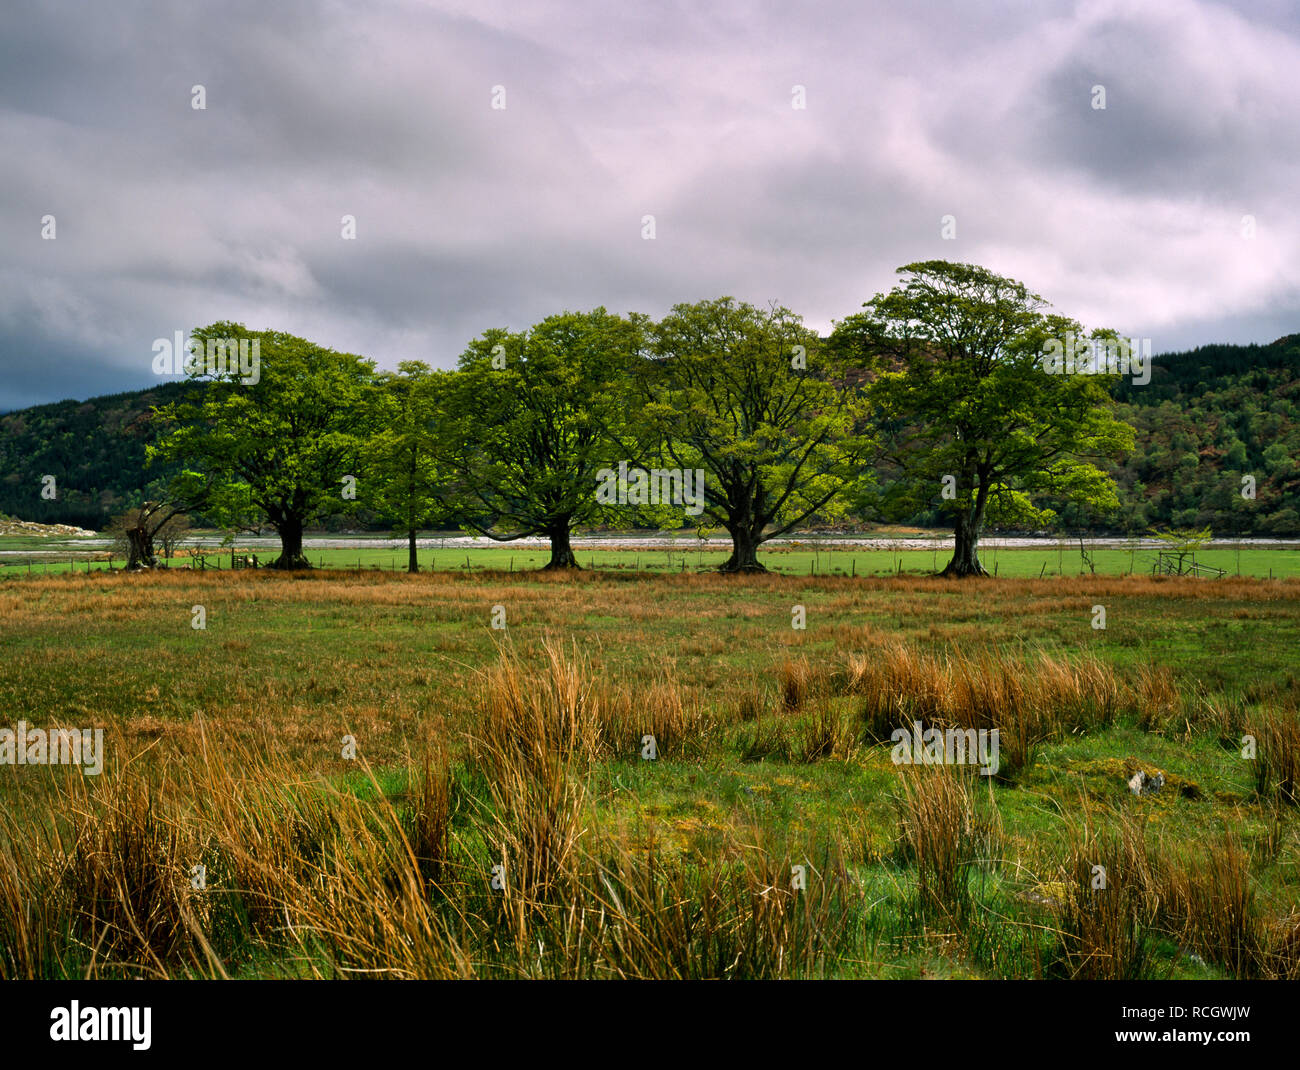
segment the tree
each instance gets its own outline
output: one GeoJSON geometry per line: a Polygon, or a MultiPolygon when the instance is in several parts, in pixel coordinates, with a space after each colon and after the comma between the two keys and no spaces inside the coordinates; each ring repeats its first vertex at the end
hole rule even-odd
{"type": "Polygon", "coordinates": [[[1177,575],[1184,575],[1184,559],[1190,555],[1195,562],[1195,553],[1209,544],[1213,537],[1211,528],[1205,527],[1201,529],[1187,528],[1179,528],[1162,531],[1151,528],[1149,533],[1156,537],[1168,548],[1165,553],[1172,555],[1176,558],[1177,575]]]}
{"type": "Polygon", "coordinates": [[[376,513],[408,539],[408,573],[418,573],[417,532],[445,520],[448,510],[443,497],[446,479],[436,460],[438,389],[445,377],[434,373],[424,362],[412,361],[399,363],[399,374],[381,373],[373,393],[374,416],[371,422],[378,430],[363,447],[361,496],[376,513]]]}
{"type": "Polygon", "coordinates": [[[1055,514],[1034,504],[1036,497],[1047,494],[1100,509],[1117,507],[1114,481],[1094,463],[1133,448],[1133,428],[1113,417],[1110,391],[1115,374],[1055,374],[1045,356],[1066,356],[1076,346],[1117,344],[1113,331],[1095,331],[1086,339],[1077,321],[1043,311],[1047,303],[1020,283],[973,265],[928,260],[898,268],[906,281],[863,305],[869,311],[846,318],[833,331],[833,346],[864,361],[874,378],[868,393],[876,418],[886,434],[886,455],[900,466],[903,474],[881,506],[900,513],[937,500],[954,525],[954,555],[942,574],[949,576],[987,575],[978,558],[978,544],[986,521],[1043,525],[1055,514]]]}
{"type": "Polygon", "coordinates": [[[191,378],[210,380],[200,398],[159,406],[154,415],[167,429],[157,445],[149,448],[150,459],[179,460],[202,471],[213,485],[204,513],[225,526],[243,526],[249,511],[265,517],[281,537],[281,555],[270,567],[285,569],[311,568],[303,552],[303,530],[330,500],[341,497],[343,478],[354,474],[364,417],[364,390],[374,377],[374,363],[354,355],[336,352],[280,331],[251,332],[238,323],[218,322],[191,335],[198,345],[210,346],[238,340],[247,352],[256,342],[260,363],[256,380],[236,368],[209,372],[203,363],[190,373],[191,378]]]}
{"type": "Polygon", "coordinates": [[[766,571],[757,558],[757,547],[818,514],[829,515],[841,507],[838,498],[861,474],[861,461],[871,441],[854,425],[860,413],[856,392],[843,381],[843,367],[821,348],[818,337],[790,310],[776,306],[766,312],[727,297],[691,304],[678,304],[654,331],[653,362],[641,380],[643,420],[656,432],[658,457],[685,472],[704,472],[704,515],[727,530],[734,546],[722,572],[766,571]]]}
{"type": "Polygon", "coordinates": [[[131,571],[157,567],[158,563],[154,543],[154,539],[167,522],[174,516],[178,508],[159,501],[148,501],[128,509],[110,520],[108,531],[114,536],[116,548],[123,549],[127,557],[126,570],[131,571]]]}
{"type": "Polygon", "coordinates": [[[183,540],[190,534],[191,525],[189,517],[185,513],[181,512],[172,515],[157,531],[155,537],[162,548],[164,560],[170,559],[183,540]]]}
{"type": "Polygon", "coordinates": [[[493,328],[470,344],[443,390],[437,459],[454,476],[449,498],[462,525],[501,542],[538,534],[550,539],[551,555],[546,569],[578,568],[570,543],[573,529],[613,515],[596,498],[599,470],[607,467],[618,446],[613,430],[624,420],[627,399],[617,393],[632,372],[643,343],[645,316],[618,317],[600,307],[589,313],[564,313],[549,317],[525,333],[493,328]]]}
{"type": "Polygon", "coordinates": [[[198,473],[183,470],[170,479],[153,481],[145,489],[146,500],[111,519],[108,530],[115,538],[116,545],[125,551],[127,558],[126,570],[131,571],[158,567],[155,540],[163,542],[165,556],[169,558],[176,542],[188,529],[189,523],[184,511],[208,501],[211,494],[211,484],[198,473]]]}

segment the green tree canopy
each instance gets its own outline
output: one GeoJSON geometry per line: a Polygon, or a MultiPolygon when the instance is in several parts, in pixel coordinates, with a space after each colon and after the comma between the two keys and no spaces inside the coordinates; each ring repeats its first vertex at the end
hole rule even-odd
{"type": "Polygon", "coordinates": [[[252,332],[237,323],[218,322],[193,333],[192,338],[203,346],[231,341],[244,342],[243,357],[257,353],[258,370],[252,376],[230,362],[211,371],[206,363],[191,370],[190,378],[210,381],[201,398],[173,402],[154,411],[166,431],[149,456],[183,463],[202,474],[214,487],[204,507],[206,514],[230,526],[246,519],[249,512],[268,521],[281,537],[281,554],[271,567],[289,569],[310,567],[301,547],[304,527],[330,502],[340,500],[343,477],[355,474],[359,442],[366,432],[365,389],[374,377],[374,363],[352,354],[341,353],[279,331],[252,332]]]}
{"type": "Polygon", "coordinates": [[[433,372],[423,361],[400,362],[398,373],[381,372],[369,398],[374,433],[363,445],[357,497],[408,539],[408,572],[418,572],[417,532],[446,520],[449,511],[445,499],[447,475],[436,459],[440,389],[445,387],[447,375],[433,372]]]}
{"type": "Polygon", "coordinates": [[[1043,311],[1048,304],[1022,284],[974,265],[929,260],[901,267],[905,281],[863,305],[867,310],[836,325],[831,344],[841,352],[855,355],[875,376],[868,393],[874,413],[885,437],[887,455],[904,473],[881,504],[886,510],[908,511],[935,501],[953,521],[955,552],[944,573],[953,576],[983,575],[977,546],[986,521],[1044,523],[1052,516],[1035,502],[1044,494],[1103,510],[1118,505],[1113,482],[1097,463],[1133,448],[1134,430],[1114,417],[1110,393],[1112,373],[1053,373],[1043,356],[1048,353],[1116,341],[1113,332],[1096,331],[1086,336],[1077,321],[1043,311]]]}
{"type": "Polygon", "coordinates": [[[654,331],[654,359],[641,384],[645,403],[640,417],[656,433],[659,459],[681,470],[704,472],[704,515],[729,531],[734,547],[723,571],[763,571],[756,554],[758,546],[817,515],[828,517],[842,507],[840,495],[861,476],[862,459],[870,443],[856,424],[860,409],[857,393],[844,382],[842,366],[791,310],[778,307],[765,311],[727,297],[676,306],[654,331]]]}
{"type": "Polygon", "coordinates": [[[627,398],[620,395],[633,371],[644,342],[646,317],[634,314],[625,319],[599,308],[587,313],[564,313],[549,317],[524,333],[492,328],[470,344],[443,392],[438,457],[454,477],[452,498],[462,525],[502,542],[538,534],[549,539],[552,553],[546,569],[578,567],[570,544],[573,528],[616,516],[596,498],[599,471],[618,461],[618,430],[625,418],[627,398]]]}

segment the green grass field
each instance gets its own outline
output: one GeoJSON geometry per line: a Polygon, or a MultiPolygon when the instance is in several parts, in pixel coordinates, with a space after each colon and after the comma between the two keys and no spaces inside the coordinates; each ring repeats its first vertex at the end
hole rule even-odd
{"type": "Polygon", "coordinates": [[[108,763],[100,778],[53,767],[1,765],[0,975],[339,976],[366,969],[402,976],[1296,977],[1300,960],[1300,824],[1296,819],[1300,581],[1102,576],[1018,579],[1044,558],[1003,552],[1000,579],[958,583],[906,574],[930,566],[928,551],[897,576],[860,577],[805,573],[835,554],[769,554],[784,575],[730,577],[670,568],[666,555],[595,555],[598,569],[565,575],[487,570],[511,552],[491,549],[417,577],[386,571],[348,571],[349,550],[315,573],[184,571],[0,576],[0,639],[9,725],[103,727],[108,763]],[[895,764],[883,729],[912,721],[999,729],[1005,742],[1000,776],[895,764]],[[1160,794],[1137,797],[1126,786],[1138,768],[1167,777],[1160,794]],[[1094,864],[1107,868],[1110,896],[1090,886],[1094,864]],[[202,860],[209,883],[195,890],[189,873],[202,860]],[[1244,735],[1258,740],[1259,757],[1242,757],[1244,735]]]}
{"type": "MultiPolygon", "coordinates": [[[[829,549],[809,543],[764,548],[759,555],[769,570],[788,574],[830,576],[932,575],[943,568],[952,551],[907,548],[901,539],[900,549],[829,549]]],[[[1157,555],[1153,550],[1100,549],[1090,552],[1091,564],[1083,563],[1077,545],[1046,542],[1035,548],[987,548],[980,554],[986,568],[1000,578],[1076,577],[1087,574],[1114,576],[1150,574],[1157,555]]],[[[0,550],[17,552],[0,560],[0,575],[36,575],[123,567],[124,560],[100,549],[88,550],[80,540],[68,539],[53,544],[38,537],[0,537],[0,550]]],[[[728,558],[725,550],[701,550],[685,535],[673,549],[578,549],[578,561],[583,569],[658,572],[715,570],[728,558]]],[[[550,556],[543,548],[505,545],[464,549],[420,549],[420,568],[438,571],[492,570],[526,572],[543,568],[550,556]]],[[[1300,576],[1300,548],[1248,546],[1213,548],[1196,553],[1195,562],[1235,576],[1279,579],[1300,576]]],[[[308,555],[314,566],[334,569],[406,571],[406,549],[363,547],[352,549],[309,549],[308,555]]],[[[203,556],[207,569],[230,569],[231,550],[208,550],[203,556]]],[[[235,543],[240,552],[257,553],[262,564],[275,558],[277,550],[251,549],[235,543]]],[[[192,558],[185,552],[165,561],[169,567],[191,567],[192,558]]]]}

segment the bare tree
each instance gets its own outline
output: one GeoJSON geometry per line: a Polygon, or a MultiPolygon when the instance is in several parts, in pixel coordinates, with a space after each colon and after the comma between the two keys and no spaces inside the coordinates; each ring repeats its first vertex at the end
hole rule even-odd
{"type": "Polygon", "coordinates": [[[118,546],[124,547],[127,558],[126,569],[132,571],[147,568],[156,568],[158,563],[154,545],[155,538],[162,539],[165,552],[170,556],[171,549],[188,528],[188,520],[182,528],[174,528],[174,534],[163,533],[175,518],[183,516],[181,505],[157,501],[147,501],[120,514],[110,522],[109,529],[116,537],[118,546]]]}
{"type": "Polygon", "coordinates": [[[164,559],[170,559],[179,547],[182,541],[190,535],[191,531],[190,519],[186,513],[175,513],[156,531],[155,538],[161,545],[164,559]]]}

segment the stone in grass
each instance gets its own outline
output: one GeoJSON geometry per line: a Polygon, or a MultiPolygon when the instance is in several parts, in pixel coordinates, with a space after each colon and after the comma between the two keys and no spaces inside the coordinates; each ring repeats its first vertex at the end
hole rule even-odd
{"type": "Polygon", "coordinates": [[[1165,783],[1164,773],[1158,771],[1152,776],[1139,769],[1128,782],[1129,791],[1136,795],[1152,794],[1158,793],[1165,783]]]}
{"type": "MultiPolygon", "coordinates": [[[[1152,794],[1151,775],[1141,768],[1145,764],[1132,755],[1125,758],[1110,757],[1088,760],[1066,759],[1066,768],[1071,772],[1097,778],[1107,783],[1106,794],[1110,791],[1109,785],[1117,779],[1122,783],[1126,783],[1134,794],[1140,793],[1132,787],[1139,771],[1143,779],[1137,782],[1146,789],[1139,794],[1152,794]]],[[[1163,798],[1173,794],[1194,800],[1204,798],[1202,790],[1196,783],[1171,772],[1160,772],[1155,775],[1163,777],[1160,794],[1163,798]]]]}
{"type": "Polygon", "coordinates": [[[1065,882],[1041,882],[1019,894],[1019,898],[1034,905],[1047,908],[1058,907],[1068,902],[1071,896],[1071,885],[1065,882]]]}

